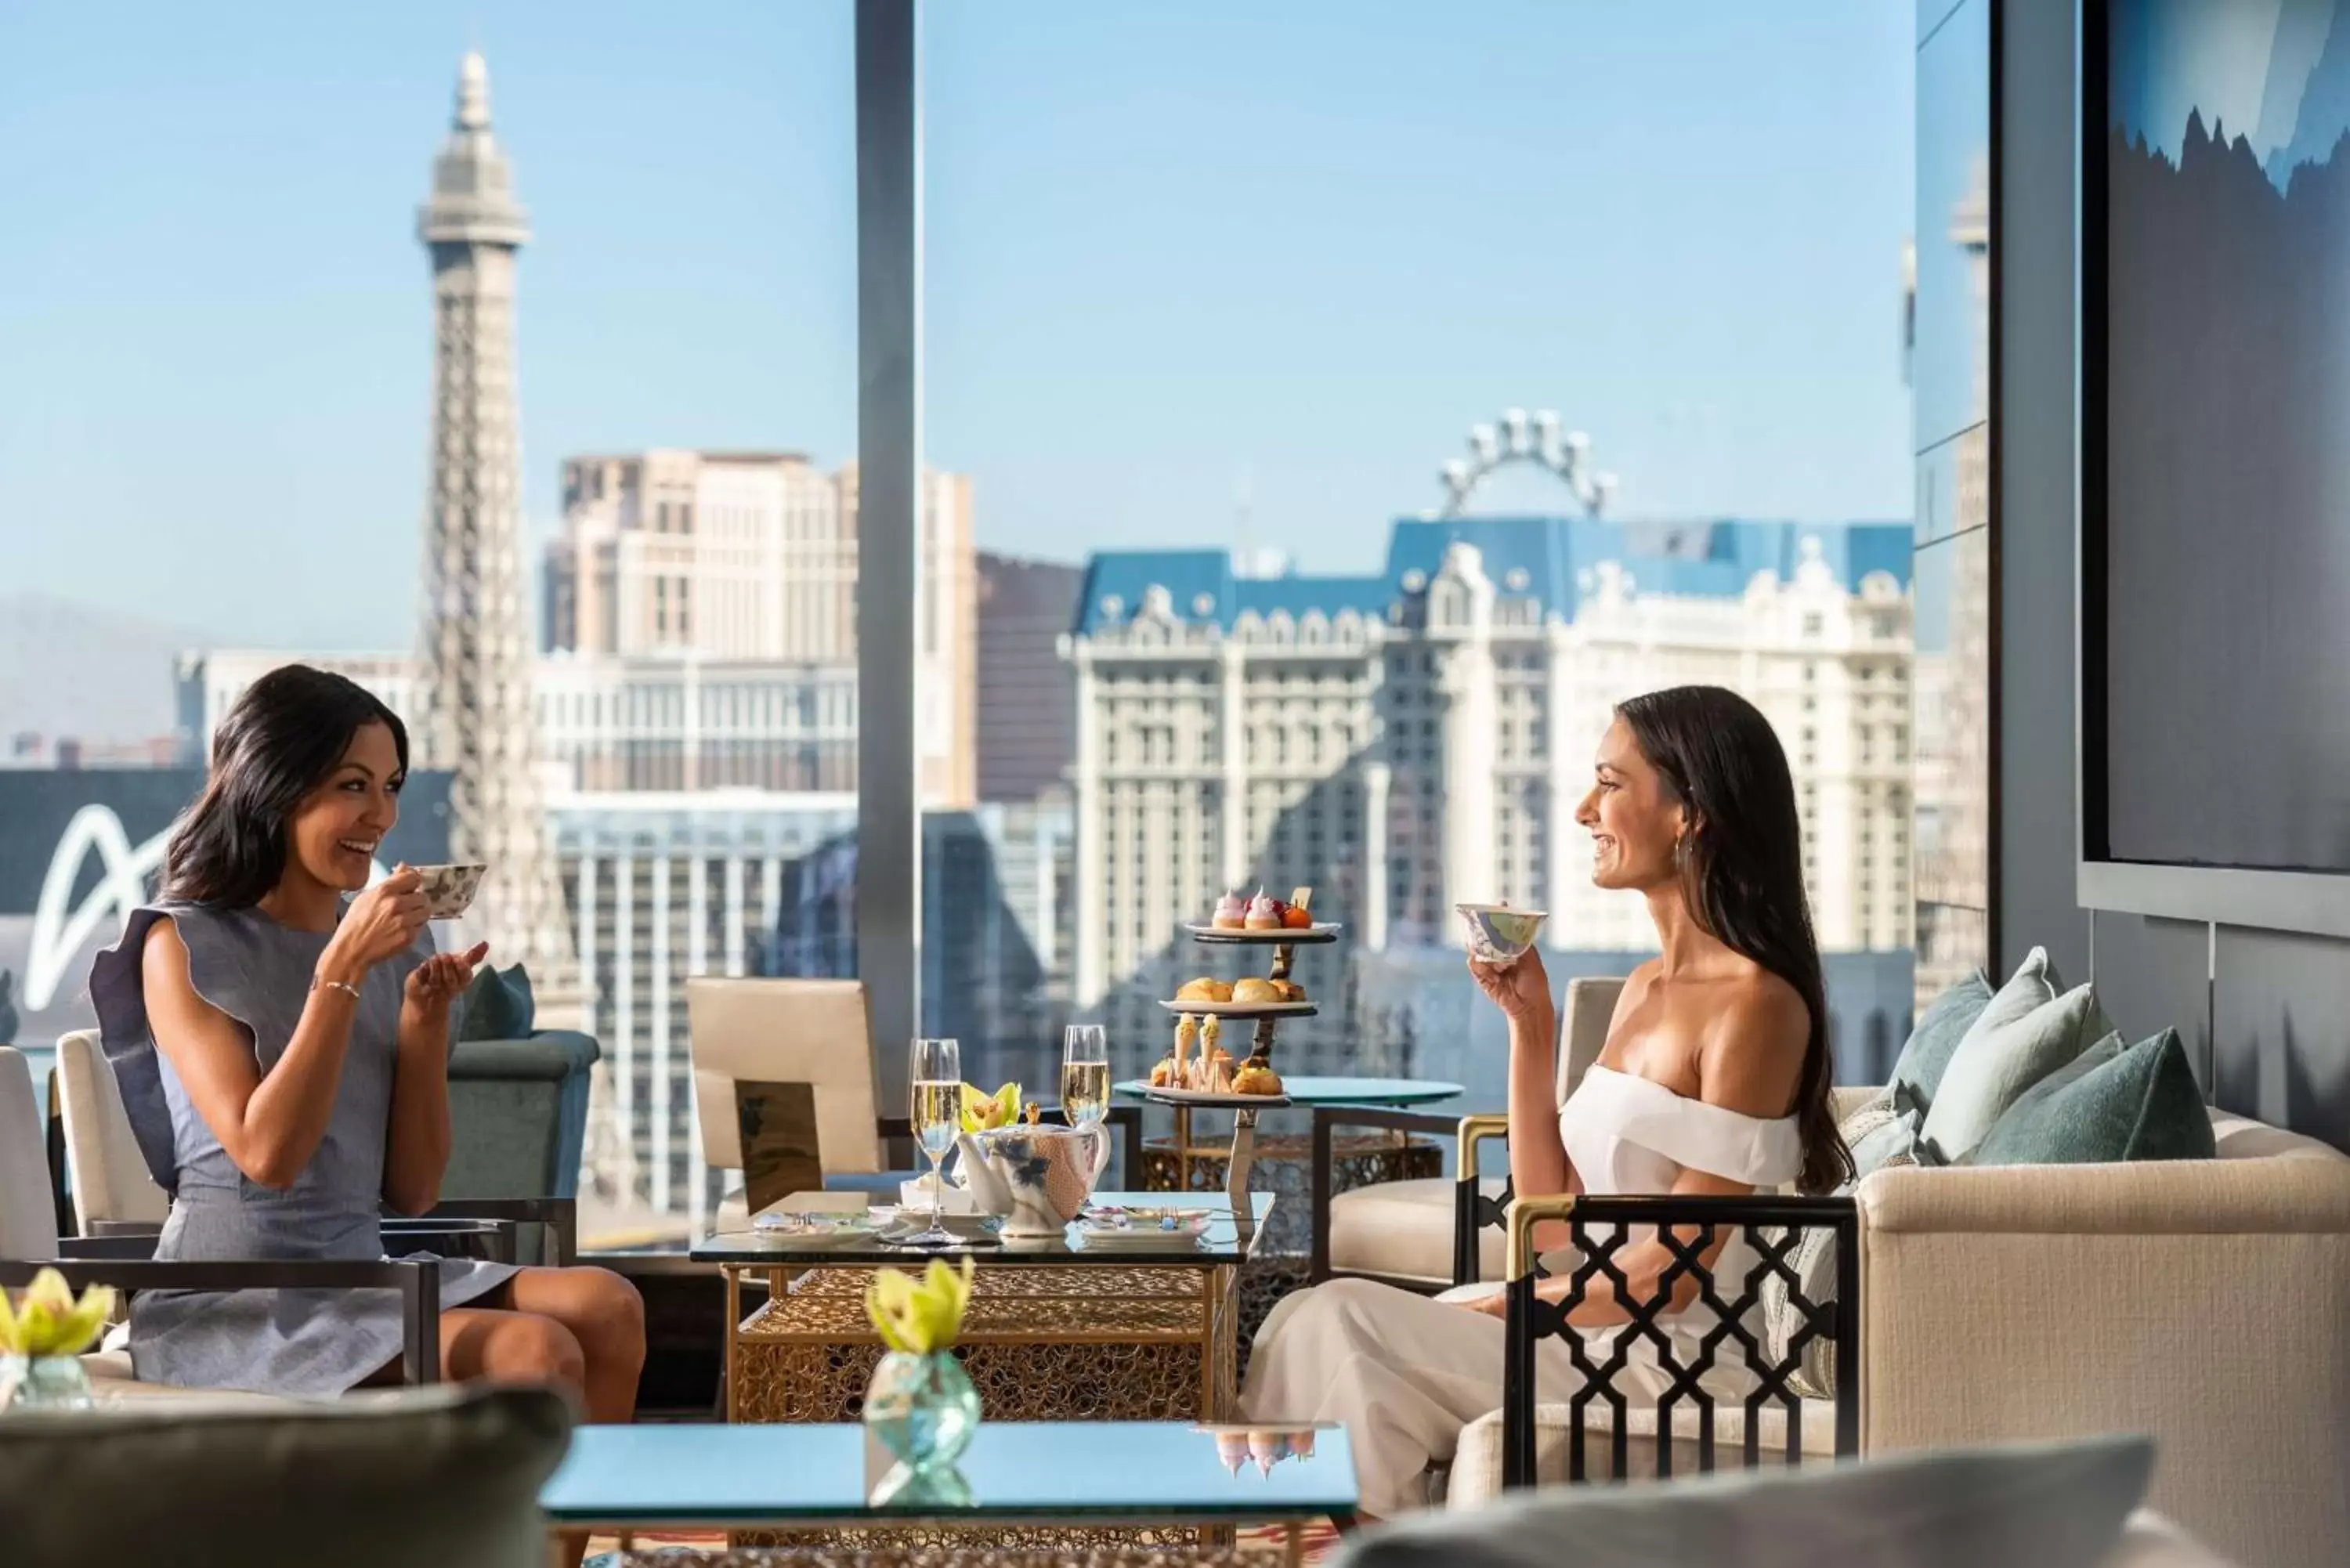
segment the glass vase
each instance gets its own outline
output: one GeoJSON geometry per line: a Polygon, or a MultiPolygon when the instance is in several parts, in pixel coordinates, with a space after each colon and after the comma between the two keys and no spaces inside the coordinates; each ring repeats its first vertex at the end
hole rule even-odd
{"type": "Polygon", "coordinates": [[[95,1403],[87,1374],[78,1355],[30,1356],[0,1355],[0,1411],[88,1410],[95,1403]]]}
{"type": "Polygon", "coordinates": [[[873,1502],[967,1502],[969,1492],[954,1464],[972,1440],[980,1418],[979,1396],[956,1358],[947,1351],[920,1355],[893,1351],[881,1357],[865,1395],[863,1418],[868,1432],[899,1461],[876,1490],[873,1502]]]}

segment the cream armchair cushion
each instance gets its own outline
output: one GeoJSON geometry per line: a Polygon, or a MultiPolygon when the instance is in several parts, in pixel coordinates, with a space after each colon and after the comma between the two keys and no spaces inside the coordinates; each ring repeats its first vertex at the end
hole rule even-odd
{"type": "Polygon", "coordinates": [[[41,1116],[26,1057],[12,1047],[0,1046],[0,1257],[15,1261],[43,1261],[56,1257],[57,1247],[57,1217],[50,1189],[41,1116]]]}
{"type": "Polygon", "coordinates": [[[154,1179],[137,1144],[113,1071],[94,1032],[79,1031],[59,1036],[57,1047],[61,1105],[70,1165],[73,1202],[82,1234],[93,1234],[101,1222],[142,1224],[160,1229],[168,1214],[169,1199],[154,1179]]]}
{"type": "MultiPolygon", "coordinates": [[[[1442,1287],[1451,1286],[1457,1181],[1450,1177],[1377,1183],[1333,1196],[1330,1212],[1330,1254],[1336,1270],[1442,1287]]],[[[1505,1238],[1498,1227],[1486,1229],[1480,1238],[1481,1279],[1500,1280],[1505,1264],[1505,1238]]],[[[1480,1183],[1484,1196],[1498,1197],[1505,1183],[1496,1177],[1480,1183]]]]}

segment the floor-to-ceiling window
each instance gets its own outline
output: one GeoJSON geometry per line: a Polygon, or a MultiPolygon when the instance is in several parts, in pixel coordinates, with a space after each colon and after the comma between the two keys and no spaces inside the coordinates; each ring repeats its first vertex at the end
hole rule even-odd
{"type": "Polygon", "coordinates": [[[1959,0],[1918,6],[1913,379],[1915,412],[1916,752],[1915,812],[1917,993],[1920,1003],[1990,959],[1991,800],[1993,537],[1990,320],[1991,304],[1991,91],[1992,0],[1959,0]]]}
{"type": "Polygon", "coordinates": [[[1592,839],[1575,818],[1615,701],[1689,681],[1731,686],[1769,717],[1796,779],[1806,889],[1827,963],[1842,1069],[1853,1080],[1882,1073],[1911,1008],[1919,671],[1902,318],[1913,200],[1911,20],[1881,5],[1613,7],[1034,4],[924,12],[925,449],[969,486],[977,627],[925,623],[925,646],[976,639],[975,680],[923,692],[941,740],[974,722],[976,805],[939,798],[926,832],[966,850],[925,893],[929,1016],[985,1042],[1001,1077],[1046,1082],[1063,1019],[1107,1022],[1119,1074],[1144,1072],[1168,1044],[1162,999],[1211,963],[1182,932],[1227,894],[1312,892],[1312,911],[1346,926],[1343,944],[1300,960],[1321,1013],[1282,1033],[1292,1070],[1419,1073],[1501,1096],[1501,1025],[1463,973],[1455,902],[1503,900],[1550,911],[1544,940],[1554,974],[1623,972],[1655,944],[1642,901],[1592,887],[1592,839]]]}

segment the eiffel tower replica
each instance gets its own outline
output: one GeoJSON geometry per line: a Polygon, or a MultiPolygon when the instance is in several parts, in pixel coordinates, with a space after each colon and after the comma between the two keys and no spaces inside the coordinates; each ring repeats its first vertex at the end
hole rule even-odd
{"type": "MultiPolygon", "coordinates": [[[[461,62],[454,116],[418,222],[434,279],[434,373],[417,729],[423,764],[451,773],[450,842],[452,859],[488,866],[463,939],[489,941],[494,963],[528,965],[541,1027],[592,1027],[591,1000],[580,995],[579,965],[542,796],[532,680],[534,639],[523,590],[518,420],[514,327],[517,249],[530,237],[525,212],[515,198],[510,167],[491,133],[487,67],[478,53],[461,62]]],[[[615,1125],[608,1064],[598,1062],[593,1079],[582,1199],[623,1200],[634,1185],[626,1132],[615,1125]]]]}

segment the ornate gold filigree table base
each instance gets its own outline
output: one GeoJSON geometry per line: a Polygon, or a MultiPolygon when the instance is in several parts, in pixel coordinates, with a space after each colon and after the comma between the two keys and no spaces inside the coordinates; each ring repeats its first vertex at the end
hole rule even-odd
{"type": "MultiPolygon", "coordinates": [[[[958,1350],[988,1420],[1222,1418],[1232,1403],[1235,1320],[1229,1309],[1230,1269],[1223,1266],[1094,1265],[979,1269],[958,1350]]],[[[872,1270],[867,1267],[765,1271],[729,1267],[727,1272],[730,1316],[737,1323],[728,1357],[728,1412],[730,1420],[827,1422],[861,1419],[863,1393],[882,1350],[862,1304],[872,1270]],[[769,1299],[745,1318],[739,1310],[742,1276],[766,1273],[769,1299]]]]}

